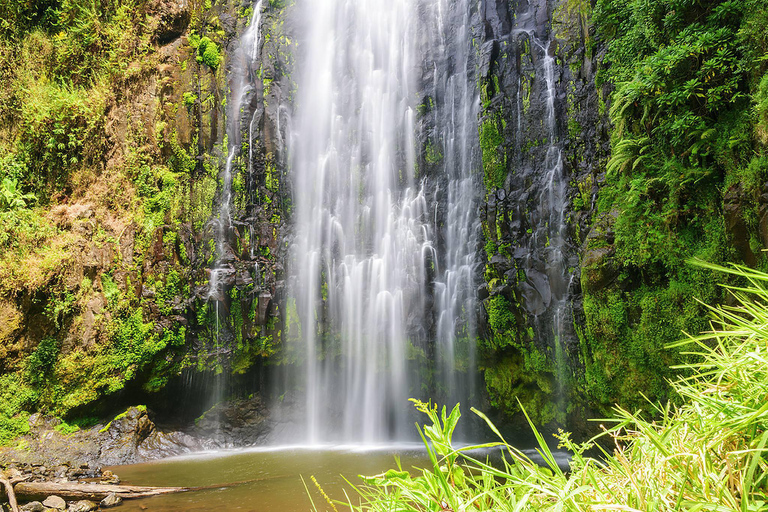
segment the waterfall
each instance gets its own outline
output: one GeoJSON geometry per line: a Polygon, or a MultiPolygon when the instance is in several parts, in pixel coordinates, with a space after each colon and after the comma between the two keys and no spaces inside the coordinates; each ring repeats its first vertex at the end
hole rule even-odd
{"type": "Polygon", "coordinates": [[[303,364],[291,381],[303,394],[306,441],[316,443],[338,440],[367,443],[404,438],[413,430],[407,398],[429,398],[438,389],[447,400],[468,399],[474,366],[474,285],[476,237],[477,101],[471,69],[469,6],[465,1],[431,0],[306,0],[297,8],[305,27],[299,60],[298,97],[288,142],[293,191],[295,241],[288,266],[289,288],[300,327],[294,349],[303,364]],[[428,165],[418,159],[417,140],[427,140],[428,165]],[[429,106],[420,103],[419,91],[429,88],[429,106]]]}
{"type": "MultiPolygon", "coordinates": [[[[212,386],[211,403],[215,405],[223,400],[226,386],[226,371],[222,371],[227,362],[225,355],[228,350],[222,336],[229,340],[232,334],[226,335],[229,328],[221,306],[226,296],[226,290],[230,288],[234,282],[235,270],[232,264],[234,258],[231,243],[233,226],[232,215],[232,185],[238,159],[243,157],[240,153],[242,136],[241,117],[253,88],[253,82],[258,62],[258,51],[263,0],[257,0],[249,25],[240,40],[240,45],[231,62],[230,96],[227,127],[228,155],[220,179],[221,187],[219,193],[217,218],[213,219],[216,254],[216,262],[210,273],[207,293],[205,297],[215,316],[214,329],[214,351],[217,369],[212,386]]],[[[248,136],[250,141],[252,127],[249,121],[248,136]]],[[[249,154],[248,161],[252,160],[249,154]]]]}
{"type": "Polygon", "coordinates": [[[478,123],[480,105],[473,68],[474,63],[471,51],[471,10],[469,2],[442,0],[433,5],[439,11],[428,18],[437,20],[433,41],[440,41],[434,47],[442,54],[434,56],[437,63],[433,97],[438,98],[435,126],[436,139],[444,148],[444,161],[441,171],[444,176],[442,197],[436,194],[444,204],[443,236],[445,240],[442,260],[444,269],[437,273],[435,283],[438,354],[438,376],[445,390],[445,397],[449,403],[464,402],[474,394],[475,348],[476,331],[475,326],[476,297],[475,282],[477,243],[479,220],[477,213],[479,190],[483,183],[479,180],[478,123]],[[465,368],[467,375],[460,379],[456,367],[465,368]]]}
{"type": "Polygon", "coordinates": [[[518,284],[525,312],[530,315],[533,332],[540,345],[551,348],[557,386],[554,396],[560,413],[565,413],[565,393],[563,386],[567,379],[567,341],[572,332],[572,314],[570,300],[570,290],[578,260],[568,239],[567,213],[569,206],[563,152],[563,143],[560,136],[558,109],[558,78],[560,71],[556,63],[550,29],[543,25],[539,12],[547,12],[547,2],[542,1],[517,14],[510,38],[517,46],[517,88],[515,102],[517,124],[512,175],[507,181],[506,196],[516,210],[513,221],[514,257],[517,268],[523,275],[518,284]]]}

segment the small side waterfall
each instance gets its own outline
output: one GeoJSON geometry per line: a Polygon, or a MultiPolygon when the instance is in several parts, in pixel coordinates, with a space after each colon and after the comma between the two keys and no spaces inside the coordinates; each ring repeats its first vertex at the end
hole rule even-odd
{"type": "Polygon", "coordinates": [[[560,419],[564,420],[566,392],[563,387],[567,381],[567,342],[572,333],[572,316],[570,290],[578,261],[568,235],[567,212],[570,205],[560,126],[562,99],[558,97],[560,69],[555,61],[555,47],[548,22],[550,5],[542,0],[528,6],[527,11],[517,13],[509,37],[513,54],[517,61],[507,73],[515,79],[508,85],[515,96],[512,105],[516,111],[511,119],[516,119],[512,166],[504,190],[504,204],[497,204],[497,221],[508,234],[504,241],[511,244],[510,254],[516,268],[511,270],[520,298],[520,313],[525,315],[529,332],[521,336],[549,350],[557,388],[555,395],[560,419]]]}
{"type": "MultiPolygon", "coordinates": [[[[557,132],[555,101],[557,92],[555,81],[555,59],[550,53],[551,40],[544,46],[536,38],[532,39],[544,55],[541,61],[546,85],[546,94],[547,116],[546,125],[549,135],[544,166],[546,170],[546,190],[541,195],[539,205],[541,219],[546,219],[546,240],[544,244],[546,271],[552,296],[552,321],[551,326],[555,348],[555,360],[558,388],[557,401],[564,400],[563,386],[565,365],[563,343],[564,329],[569,311],[568,294],[573,272],[568,270],[565,252],[565,244],[567,233],[565,214],[569,204],[566,194],[566,180],[564,173],[563,153],[557,132]]],[[[565,404],[559,403],[560,408],[565,404]]]]}
{"type": "MultiPolygon", "coordinates": [[[[252,91],[252,86],[258,65],[258,51],[263,0],[258,0],[254,6],[253,13],[247,28],[240,40],[240,45],[232,60],[231,69],[229,109],[227,119],[228,156],[220,178],[217,218],[213,219],[216,251],[216,264],[211,270],[206,298],[215,315],[214,350],[218,366],[214,380],[211,400],[214,405],[224,400],[227,370],[222,368],[227,362],[226,354],[232,334],[228,333],[227,316],[221,306],[225,300],[226,290],[230,288],[235,274],[233,265],[234,255],[231,243],[234,237],[232,216],[233,198],[233,177],[241,160],[242,134],[247,133],[250,141],[252,128],[250,120],[245,131],[242,125],[244,121],[241,115],[252,91]]],[[[252,161],[249,154],[248,162],[252,161]]]]}
{"type": "Polygon", "coordinates": [[[469,4],[464,2],[395,0],[313,0],[300,7],[306,28],[298,82],[299,98],[289,143],[293,180],[296,238],[288,271],[301,335],[295,341],[304,373],[291,379],[303,391],[308,443],[337,441],[370,443],[412,437],[408,397],[467,400],[474,370],[474,292],[476,217],[476,121],[478,104],[470,71],[469,4]],[[416,149],[418,128],[427,126],[427,163],[419,162],[416,149]],[[431,87],[422,104],[419,90],[431,87]]]}
{"type": "Polygon", "coordinates": [[[435,105],[434,142],[443,149],[444,156],[440,171],[443,178],[435,195],[444,210],[441,234],[444,240],[438,261],[443,265],[435,274],[435,311],[437,327],[436,336],[438,352],[438,380],[444,388],[444,400],[449,403],[466,403],[475,392],[476,291],[475,286],[477,235],[480,229],[477,212],[479,191],[481,187],[478,137],[479,95],[477,91],[471,42],[472,7],[470,2],[442,0],[431,5],[435,11],[427,17],[435,21],[432,29],[436,34],[432,36],[435,67],[433,89],[435,105]]]}

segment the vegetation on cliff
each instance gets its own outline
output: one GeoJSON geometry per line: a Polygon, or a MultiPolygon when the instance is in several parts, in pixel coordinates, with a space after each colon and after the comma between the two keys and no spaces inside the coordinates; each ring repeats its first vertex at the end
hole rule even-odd
{"type": "Polygon", "coordinates": [[[212,68],[218,67],[218,44],[224,36],[210,28],[211,15],[200,5],[157,0],[115,1],[50,0],[43,2],[18,2],[0,1],[0,255],[0,366],[3,400],[0,410],[0,444],[25,431],[28,413],[39,410],[58,415],[84,415],[84,408],[138,380],[148,390],[157,389],[178,373],[186,347],[187,322],[182,316],[194,282],[187,226],[197,217],[210,217],[210,196],[190,179],[205,170],[196,157],[198,139],[210,132],[210,127],[199,130],[194,108],[182,104],[184,89],[207,90],[216,84],[212,68]],[[192,48],[179,38],[191,27],[211,34],[199,64],[192,48]]]}
{"type": "Polygon", "coordinates": [[[610,82],[615,88],[610,98],[611,140],[612,151],[598,199],[596,216],[610,219],[603,231],[587,241],[583,283],[585,323],[582,339],[586,370],[583,383],[592,396],[604,404],[619,402],[634,408],[643,401],[636,393],[641,388],[650,397],[662,399],[668,396],[667,380],[676,373],[675,364],[687,359],[668,345],[681,331],[698,332],[707,327],[705,305],[723,300],[709,273],[685,263],[691,256],[712,262],[741,261],[764,269],[766,261],[761,251],[768,241],[765,198],[768,163],[765,141],[764,87],[768,80],[768,11],[761,1],[731,1],[701,2],[660,0],[624,2],[601,0],[596,3],[593,21],[608,50],[596,82],[610,82]],[[609,272],[613,281],[600,283],[598,278],[609,272]]]}
{"type": "MultiPolygon", "coordinates": [[[[502,92],[494,75],[482,91],[493,90],[496,97],[488,100],[480,132],[489,210],[483,225],[488,258],[485,275],[491,297],[485,301],[489,332],[482,346],[487,389],[494,405],[514,416],[519,412],[518,397],[537,423],[562,422],[564,412],[583,414],[584,405],[606,413],[615,402],[631,409],[645,403],[638,390],[659,401],[675,396],[668,383],[690,357],[669,344],[683,332],[699,332],[707,328],[706,305],[720,303],[724,296],[704,270],[685,264],[692,257],[720,264],[733,261],[764,269],[767,263],[762,250],[768,246],[768,155],[767,151],[768,11],[764,1],[616,0],[559,2],[553,22],[565,91],[563,133],[571,178],[570,240],[581,261],[580,286],[570,290],[574,302],[573,343],[567,347],[571,367],[564,374],[558,366],[556,347],[548,333],[531,332],[535,322],[520,302],[520,290],[527,277],[515,271],[509,236],[513,219],[527,218],[503,203],[519,170],[511,158],[499,173],[500,154],[513,155],[515,131],[507,128],[499,149],[500,118],[509,126],[520,122],[510,117],[517,107],[505,97],[528,91],[516,82],[502,92]],[[570,411],[557,411],[551,405],[558,378],[569,393],[570,411]],[[610,140],[610,154],[596,140],[610,140]]],[[[523,69],[529,57],[524,46],[520,51],[523,69]]],[[[528,144],[525,151],[535,151],[535,144],[528,144]]]]}

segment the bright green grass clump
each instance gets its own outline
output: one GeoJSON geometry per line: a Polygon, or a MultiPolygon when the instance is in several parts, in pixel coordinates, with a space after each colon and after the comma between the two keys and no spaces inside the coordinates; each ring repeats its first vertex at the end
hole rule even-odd
{"type": "Polygon", "coordinates": [[[364,485],[354,488],[359,495],[343,503],[327,502],[333,509],[340,505],[358,511],[512,511],[535,510],[589,511],[594,510],[657,511],[766,511],[768,506],[768,275],[742,266],[708,267],[739,276],[747,283],[741,287],[729,287],[735,305],[712,308],[712,331],[677,343],[699,361],[681,368],[686,376],[671,384],[684,403],[681,407],[653,405],[655,421],[644,420],[644,415],[617,408],[613,426],[601,435],[610,436],[613,449],[597,459],[584,456],[592,442],[581,445],[572,442],[567,434],[560,434],[561,446],[574,453],[568,473],[559,468],[544,439],[534,428],[545,464],[541,467],[503,440],[497,429],[477,410],[502,441],[496,444],[506,452],[503,464],[494,466],[464,454],[471,448],[453,449],[450,438],[460,416],[458,405],[450,414],[418,401],[415,406],[429,417],[431,424],[420,431],[432,462],[431,468],[408,472],[400,468],[366,479],[364,485]]]}

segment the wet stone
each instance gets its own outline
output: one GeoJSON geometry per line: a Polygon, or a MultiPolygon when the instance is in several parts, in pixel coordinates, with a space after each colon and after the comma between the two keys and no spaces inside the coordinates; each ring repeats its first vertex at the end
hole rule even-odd
{"type": "Polygon", "coordinates": [[[109,508],[117,506],[122,503],[122,498],[118,496],[114,493],[111,493],[101,500],[100,505],[101,508],[109,508]]]}
{"type": "Polygon", "coordinates": [[[70,504],[66,512],[90,512],[98,508],[98,504],[92,501],[86,500],[82,500],[70,504]]]}
{"type": "Polygon", "coordinates": [[[59,510],[65,510],[67,506],[65,500],[58,496],[52,495],[54,496],[50,496],[43,501],[43,505],[47,508],[59,510]]]}

